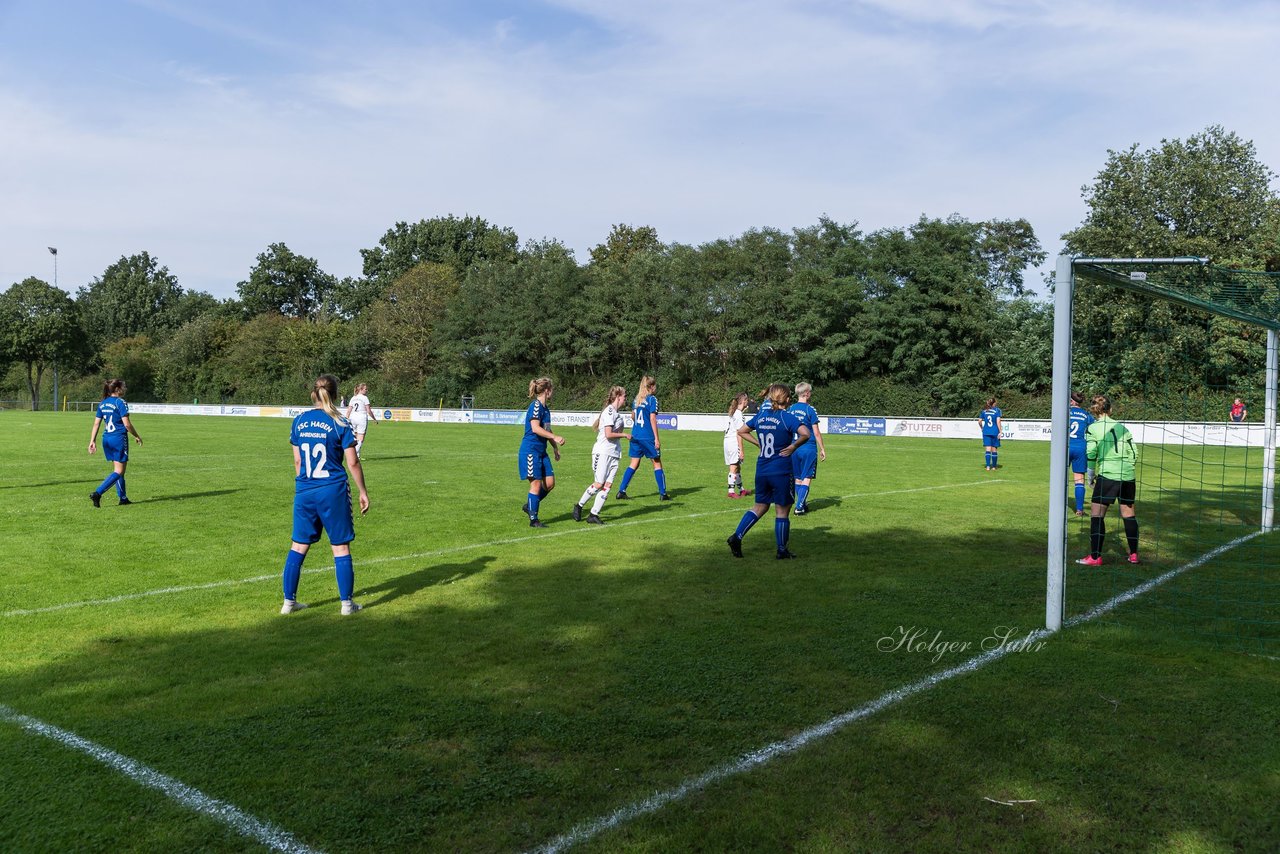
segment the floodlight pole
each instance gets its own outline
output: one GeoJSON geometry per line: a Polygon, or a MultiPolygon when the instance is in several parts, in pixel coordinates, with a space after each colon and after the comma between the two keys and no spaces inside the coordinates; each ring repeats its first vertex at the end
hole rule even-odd
{"type": "Polygon", "coordinates": [[[1074,285],[1074,259],[1068,253],[1058,256],[1055,274],[1054,335],[1050,461],[1047,561],[1046,627],[1050,631],[1058,631],[1062,625],[1065,599],[1066,491],[1068,444],[1067,429],[1070,402],[1071,366],[1072,301],[1074,285]]]}
{"type": "Polygon", "coordinates": [[[1270,532],[1274,526],[1274,497],[1276,449],[1277,393],[1278,361],[1278,336],[1276,328],[1267,328],[1266,391],[1264,421],[1264,462],[1262,500],[1262,532],[1270,532]]]}

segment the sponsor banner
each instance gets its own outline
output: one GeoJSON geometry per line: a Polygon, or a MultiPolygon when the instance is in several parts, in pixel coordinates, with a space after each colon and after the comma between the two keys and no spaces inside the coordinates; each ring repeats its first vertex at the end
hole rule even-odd
{"type": "Polygon", "coordinates": [[[441,410],[439,414],[440,416],[439,420],[444,423],[472,423],[472,410],[441,410]]]}
{"type": "Polygon", "coordinates": [[[522,423],[525,414],[525,410],[488,410],[478,409],[472,411],[472,423],[481,424],[517,425],[522,423]]]}
{"type": "MultiPolygon", "coordinates": [[[[824,432],[843,435],[863,435],[882,436],[886,435],[886,419],[875,417],[842,417],[832,416],[827,418],[827,426],[824,432]]],[[[819,429],[823,429],[820,424],[819,429]]]]}
{"type": "Polygon", "coordinates": [[[552,411],[552,425],[575,426],[584,426],[589,427],[599,413],[565,412],[560,412],[552,411]]]}
{"type": "Polygon", "coordinates": [[[965,424],[961,422],[946,422],[938,420],[892,419],[886,419],[886,436],[901,436],[943,438],[963,438],[980,434],[976,421],[965,424]]]}
{"type": "Polygon", "coordinates": [[[411,420],[418,422],[436,422],[440,420],[440,410],[420,409],[416,409],[411,411],[411,420]]]}
{"type": "Polygon", "coordinates": [[[659,429],[674,430],[679,429],[678,424],[678,416],[673,413],[659,413],[656,417],[659,429]]]}
{"type": "Polygon", "coordinates": [[[243,416],[256,417],[261,414],[261,408],[256,406],[223,406],[221,414],[228,416],[243,416]]]}

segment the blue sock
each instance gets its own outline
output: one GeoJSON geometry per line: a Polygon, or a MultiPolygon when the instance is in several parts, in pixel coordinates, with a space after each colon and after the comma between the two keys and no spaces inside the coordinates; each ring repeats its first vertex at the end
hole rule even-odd
{"type": "Polygon", "coordinates": [[[120,479],[120,475],[113,471],[101,484],[96,491],[99,495],[103,494],[114,484],[120,479]]]}
{"type": "Polygon", "coordinates": [[[1075,503],[1077,512],[1083,510],[1084,501],[1086,490],[1084,484],[1077,484],[1074,489],[1075,503]]]}
{"type": "Polygon", "coordinates": [[[283,591],[285,600],[295,600],[299,583],[302,566],[306,555],[290,549],[287,555],[283,572],[283,591]]]}
{"type": "Polygon", "coordinates": [[[656,481],[660,494],[665,495],[666,493],[666,486],[665,473],[663,469],[655,469],[654,473],[656,481]]]}
{"type": "Polygon", "coordinates": [[[998,461],[998,452],[992,452],[991,457],[991,465],[993,468],[997,467],[998,461]]]}
{"type": "Polygon", "coordinates": [[[624,472],[622,480],[619,489],[619,493],[625,493],[634,473],[637,470],[629,467],[624,472]]]}
{"type": "Polygon", "coordinates": [[[789,540],[789,531],[790,523],[788,518],[777,518],[775,521],[775,537],[778,551],[783,551],[787,548],[787,544],[789,540]]]}
{"type": "Polygon", "coordinates": [[[354,584],[354,575],[352,557],[348,555],[334,558],[336,576],[340,599],[345,601],[352,599],[354,584]]]}
{"type": "Polygon", "coordinates": [[[808,494],[810,489],[810,485],[795,485],[795,505],[801,507],[805,507],[808,494]]]}
{"type": "Polygon", "coordinates": [[[540,494],[535,494],[531,492],[528,496],[529,516],[531,520],[538,518],[539,507],[541,498],[540,494]]]}
{"type": "Polygon", "coordinates": [[[127,500],[125,476],[120,475],[117,480],[115,486],[118,497],[121,500],[127,500]]]}
{"type": "Polygon", "coordinates": [[[735,531],[735,536],[741,540],[746,534],[756,523],[759,519],[752,510],[747,510],[741,520],[735,531]]]}

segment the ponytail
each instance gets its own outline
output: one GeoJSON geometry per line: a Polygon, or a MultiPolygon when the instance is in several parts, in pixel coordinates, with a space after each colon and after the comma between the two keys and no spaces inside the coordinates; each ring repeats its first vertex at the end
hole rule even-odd
{"type": "MultiPolygon", "coordinates": [[[[615,398],[622,397],[625,399],[625,388],[619,385],[615,385],[610,388],[604,404],[605,408],[609,406],[615,398]]],[[[593,421],[591,426],[593,430],[598,430],[600,426],[601,418],[603,414],[603,407],[601,412],[593,421]]]]}
{"type": "Polygon", "coordinates": [[[551,378],[545,377],[541,377],[530,381],[528,395],[530,399],[536,398],[548,389],[553,388],[554,384],[551,378]]]}
{"type": "Polygon", "coordinates": [[[643,375],[638,386],[637,394],[633,402],[635,408],[639,408],[644,402],[646,397],[656,389],[656,381],[651,375],[643,375]]]}
{"type": "Polygon", "coordinates": [[[331,375],[325,374],[318,377],[313,385],[310,395],[313,404],[322,410],[337,422],[342,423],[346,420],[339,411],[334,401],[338,395],[338,379],[331,375]]]}
{"type": "Polygon", "coordinates": [[[103,389],[103,399],[117,394],[125,388],[125,383],[122,379],[114,378],[104,382],[103,389]]]}

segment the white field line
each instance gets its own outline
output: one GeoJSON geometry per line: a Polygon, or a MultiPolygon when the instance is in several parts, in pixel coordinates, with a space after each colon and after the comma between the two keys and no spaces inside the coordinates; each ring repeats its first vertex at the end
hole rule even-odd
{"type": "MultiPolygon", "coordinates": [[[[150,597],[237,586],[280,579],[280,572],[271,574],[191,585],[175,586],[131,593],[98,599],[75,601],[37,608],[8,610],[0,613],[0,618],[17,617],[87,607],[101,606],[150,597]]],[[[386,563],[449,555],[477,549],[527,542],[533,540],[577,534],[590,534],[598,532],[601,528],[577,526],[560,531],[494,540],[437,550],[358,560],[356,568],[386,563]]],[[[896,495],[1000,483],[1000,478],[973,482],[853,494],[840,496],[838,500],[896,495]]],[[[745,503],[735,508],[661,518],[612,523],[606,527],[615,528],[700,518],[710,516],[741,513],[745,503]]],[[[303,569],[304,574],[330,572],[331,567],[303,569]]]]}
{"type": "MultiPolygon", "coordinates": [[[[1038,629],[1011,643],[1005,643],[955,666],[886,693],[864,705],[804,730],[795,735],[752,751],[670,788],[627,805],[608,815],[582,823],[534,850],[539,854],[556,854],[639,817],[650,814],[722,780],[744,773],[780,757],[794,753],[814,742],[955,677],[971,673],[1012,653],[1033,648],[1053,635],[1046,629],[1038,629]]],[[[1115,597],[1064,623],[1065,627],[1072,627],[1092,620],[1170,580],[1262,534],[1258,531],[1219,546],[1183,566],[1165,573],[1115,597]]]]}
{"type": "Polygon", "coordinates": [[[14,724],[30,733],[45,737],[86,755],[146,787],[156,790],[182,806],[219,822],[239,834],[277,851],[310,854],[314,851],[281,828],[247,814],[228,802],[221,801],[139,762],[68,731],[19,713],[0,703],[0,721],[14,724]]]}

